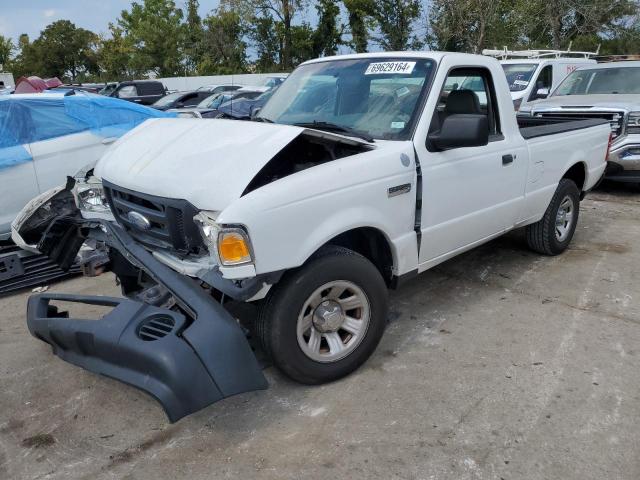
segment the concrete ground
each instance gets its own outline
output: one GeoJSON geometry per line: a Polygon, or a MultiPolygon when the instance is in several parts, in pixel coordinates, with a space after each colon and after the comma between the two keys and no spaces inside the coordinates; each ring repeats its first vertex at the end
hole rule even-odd
{"type": "MultiPolygon", "coordinates": [[[[454,259],[425,274],[391,295],[391,323],[376,353],[359,371],[344,380],[318,387],[295,385],[272,368],[266,370],[270,388],[224,400],[171,425],[156,402],[137,390],[62,362],[42,343],[29,336],[24,322],[26,293],[0,299],[0,479],[170,479],[255,478],[275,479],[322,478],[446,479],[640,479],[640,223],[640,195],[630,190],[612,188],[592,194],[582,205],[581,218],[573,244],[565,254],[550,259],[529,252],[516,232],[454,259]]],[[[77,279],[52,286],[52,291],[94,294],[118,294],[110,275],[92,279],[77,279]]]]}

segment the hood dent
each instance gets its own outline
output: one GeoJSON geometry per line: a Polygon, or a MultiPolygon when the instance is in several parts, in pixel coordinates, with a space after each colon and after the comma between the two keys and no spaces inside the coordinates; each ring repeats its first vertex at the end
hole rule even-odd
{"type": "MultiPolygon", "coordinates": [[[[177,119],[163,119],[147,122],[114,145],[97,164],[95,170],[96,176],[124,188],[161,197],[186,200],[199,209],[220,211],[244,194],[259,173],[263,173],[268,164],[270,169],[278,166],[274,160],[286,157],[283,153],[291,150],[291,144],[297,145],[301,142],[311,146],[313,151],[302,150],[303,155],[297,158],[287,174],[321,163],[375,148],[367,142],[337,134],[285,125],[215,119],[207,120],[181,118],[177,119]]],[[[275,177],[281,178],[283,172],[276,168],[275,177]]]]}

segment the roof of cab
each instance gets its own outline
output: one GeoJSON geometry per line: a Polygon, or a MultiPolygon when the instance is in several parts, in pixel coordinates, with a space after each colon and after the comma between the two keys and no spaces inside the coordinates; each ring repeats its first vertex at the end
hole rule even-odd
{"type": "Polygon", "coordinates": [[[636,67],[636,68],[640,67],[640,61],[620,61],[622,62],[600,63],[586,66],[580,68],[581,70],[594,69],[610,69],[623,68],[636,67]]]}
{"type": "Polygon", "coordinates": [[[331,56],[313,59],[303,63],[303,65],[312,63],[316,63],[337,60],[347,60],[367,58],[424,58],[439,61],[445,56],[450,55],[470,56],[477,57],[477,55],[449,52],[425,51],[393,51],[391,52],[373,52],[352,54],[331,56]]]}

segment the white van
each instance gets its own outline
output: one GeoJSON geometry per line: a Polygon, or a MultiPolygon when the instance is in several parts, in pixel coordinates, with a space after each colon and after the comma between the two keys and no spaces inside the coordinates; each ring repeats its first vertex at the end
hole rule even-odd
{"type": "Polygon", "coordinates": [[[482,54],[499,58],[506,75],[516,112],[522,103],[545,98],[571,73],[578,68],[586,65],[597,64],[596,60],[590,58],[598,53],[544,50],[528,51],[484,50],[482,54]],[[583,57],[571,57],[567,55],[580,55],[583,57]]]}

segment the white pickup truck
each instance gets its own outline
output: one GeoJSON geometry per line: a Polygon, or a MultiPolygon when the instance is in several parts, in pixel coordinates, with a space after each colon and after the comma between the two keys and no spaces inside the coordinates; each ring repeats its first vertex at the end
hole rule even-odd
{"type": "Polygon", "coordinates": [[[581,198],[602,178],[611,127],[601,119],[551,124],[531,118],[532,126],[519,128],[503,71],[497,60],[475,55],[428,52],[358,54],[312,60],[295,69],[253,121],[162,119],[148,121],[119,140],[92,170],[26,207],[13,226],[13,239],[24,247],[37,248],[64,264],[87,238],[110,249],[111,268],[121,283],[125,299],[48,294],[32,296],[28,308],[28,325],[33,335],[51,344],[56,355],[75,364],[124,381],[150,393],[160,401],[172,421],[224,397],[267,385],[243,330],[225,308],[236,301],[257,303],[261,313],[249,329],[276,366],[291,378],[304,383],[328,382],[352,372],[373,353],[387,323],[387,290],[421,272],[515,228],[525,227],[529,246],[542,254],[555,255],[567,249],[577,224],[581,198]],[[104,304],[115,308],[98,322],[66,318],[52,304],[58,301],[104,304]],[[484,86],[483,96],[466,89],[444,89],[454,78],[475,79],[484,86]],[[44,236],[38,227],[48,224],[44,236]]]}

